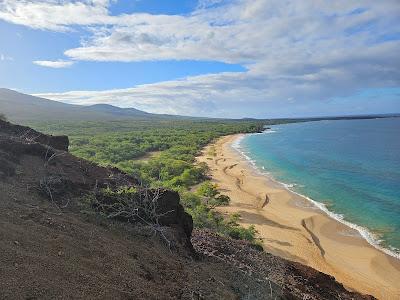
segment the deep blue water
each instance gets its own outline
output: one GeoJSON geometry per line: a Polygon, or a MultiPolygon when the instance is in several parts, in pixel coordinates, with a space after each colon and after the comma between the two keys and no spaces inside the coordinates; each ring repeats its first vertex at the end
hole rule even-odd
{"type": "Polygon", "coordinates": [[[239,146],[244,153],[251,158],[259,169],[264,169],[280,182],[295,185],[291,189],[326,205],[330,211],[343,216],[344,220],[364,227],[374,234],[376,238],[381,240],[381,245],[398,253],[400,248],[400,118],[384,119],[333,121],[325,121],[289,124],[273,126],[271,130],[261,134],[248,135],[241,141],[239,146]]]}

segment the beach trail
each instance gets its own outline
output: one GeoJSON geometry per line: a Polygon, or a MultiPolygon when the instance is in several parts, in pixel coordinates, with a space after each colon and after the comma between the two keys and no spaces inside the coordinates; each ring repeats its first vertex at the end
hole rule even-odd
{"type": "Polygon", "coordinates": [[[264,175],[258,173],[251,165],[231,144],[242,135],[230,135],[222,138],[212,145],[205,148],[202,155],[198,157],[198,161],[207,163],[210,169],[210,174],[220,190],[231,198],[231,204],[226,207],[217,208],[222,214],[240,213],[241,217],[240,223],[244,226],[254,224],[264,245],[266,251],[284,258],[302,263],[333,276],[346,287],[364,293],[373,295],[379,299],[400,299],[400,260],[390,256],[372,246],[355,230],[330,217],[305,198],[288,190],[282,185],[264,175]]]}

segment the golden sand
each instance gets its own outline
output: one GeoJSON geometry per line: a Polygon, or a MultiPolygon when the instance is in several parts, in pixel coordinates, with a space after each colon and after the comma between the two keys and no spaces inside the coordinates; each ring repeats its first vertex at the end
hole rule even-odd
{"type": "Polygon", "coordinates": [[[223,213],[241,213],[241,225],[248,226],[254,224],[263,242],[266,251],[290,260],[299,262],[333,276],[346,287],[366,294],[370,294],[380,299],[400,299],[400,260],[390,256],[372,246],[355,230],[326,215],[323,211],[314,207],[307,199],[288,190],[282,185],[263,175],[257,173],[247,161],[231,145],[240,135],[232,135],[221,138],[215,144],[207,146],[198,160],[207,163],[210,168],[210,174],[222,193],[228,195],[231,199],[231,205],[217,209],[223,213]]]}

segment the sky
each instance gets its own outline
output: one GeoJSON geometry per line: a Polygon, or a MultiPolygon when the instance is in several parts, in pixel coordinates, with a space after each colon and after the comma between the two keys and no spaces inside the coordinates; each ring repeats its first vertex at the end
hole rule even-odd
{"type": "Polygon", "coordinates": [[[150,112],[200,116],[237,118],[246,117],[264,118],[367,114],[374,113],[400,113],[400,0],[311,0],[307,1],[289,0],[22,0],[0,0],[0,86],[62,102],[87,105],[98,103],[106,103],[122,107],[132,107],[150,112]]]}

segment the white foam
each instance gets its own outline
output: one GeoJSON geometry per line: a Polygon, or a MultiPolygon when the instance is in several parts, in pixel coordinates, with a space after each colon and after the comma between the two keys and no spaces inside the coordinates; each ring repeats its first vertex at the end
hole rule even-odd
{"type": "MultiPolygon", "coordinates": [[[[291,189],[297,184],[289,184],[281,182],[275,179],[270,173],[266,172],[264,167],[259,168],[256,163],[256,161],[250,158],[247,154],[249,154],[242,149],[241,143],[245,136],[246,135],[242,135],[235,140],[231,145],[239,154],[247,160],[256,172],[264,176],[282,186],[286,189],[295,194],[309,201],[315,208],[320,210],[327,214],[328,216],[349,227],[357,231],[360,235],[363,238],[371,245],[377,249],[395,258],[400,259],[400,250],[389,245],[389,249],[382,246],[382,240],[376,235],[371,232],[366,228],[356,224],[350,222],[346,220],[342,214],[335,213],[329,210],[325,204],[314,200],[291,189]]],[[[272,130],[268,130],[261,133],[256,134],[268,134],[272,132],[277,132],[272,130]]],[[[247,135],[253,135],[252,133],[247,135]]]]}
{"type": "Polygon", "coordinates": [[[260,134],[268,134],[278,132],[275,130],[268,129],[270,130],[267,130],[261,133],[257,133],[260,134]]]}

